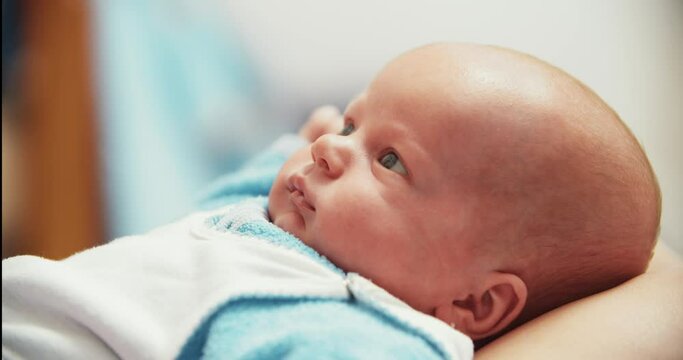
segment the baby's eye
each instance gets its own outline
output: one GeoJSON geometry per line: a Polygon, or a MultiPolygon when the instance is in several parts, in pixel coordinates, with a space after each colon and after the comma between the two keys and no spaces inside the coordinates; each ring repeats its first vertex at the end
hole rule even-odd
{"type": "Polygon", "coordinates": [[[342,130],[339,135],[343,136],[347,136],[351,134],[355,129],[354,125],[351,123],[347,123],[342,130]]]}
{"type": "Polygon", "coordinates": [[[407,175],[407,172],[405,168],[397,155],[393,152],[389,152],[381,157],[379,161],[380,161],[381,165],[386,168],[402,175],[407,175]]]}

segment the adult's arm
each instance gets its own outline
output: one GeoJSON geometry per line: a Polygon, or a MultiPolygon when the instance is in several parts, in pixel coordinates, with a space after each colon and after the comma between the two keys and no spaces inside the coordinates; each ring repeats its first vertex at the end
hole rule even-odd
{"type": "Polygon", "coordinates": [[[475,360],[504,359],[672,359],[683,359],[683,273],[683,261],[660,241],[647,272],[615,288],[564,306],[542,316],[501,337],[475,354],[475,360]]]}

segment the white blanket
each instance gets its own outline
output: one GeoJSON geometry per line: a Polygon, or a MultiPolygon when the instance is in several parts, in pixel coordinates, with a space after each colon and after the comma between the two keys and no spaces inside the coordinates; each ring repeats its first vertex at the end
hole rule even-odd
{"type": "Polygon", "coordinates": [[[471,349],[470,340],[437,320],[414,310],[357,274],[342,275],[297,252],[236,234],[213,231],[203,225],[209,213],[199,213],[145,235],[122,238],[105,245],[88,250],[61,261],[53,261],[31,256],[22,256],[4,260],[2,264],[2,358],[59,359],[172,359],[205,317],[230,298],[258,294],[312,296],[366,301],[411,324],[428,332],[450,356],[470,358],[472,353],[462,354],[463,349],[471,349]]]}

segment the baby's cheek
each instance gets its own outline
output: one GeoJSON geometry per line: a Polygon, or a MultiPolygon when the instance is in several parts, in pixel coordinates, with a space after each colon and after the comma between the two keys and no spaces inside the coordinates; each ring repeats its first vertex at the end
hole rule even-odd
{"type": "Polygon", "coordinates": [[[372,233],[373,214],[367,213],[368,209],[359,202],[352,195],[347,197],[339,198],[333,208],[318,217],[316,223],[317,227],[316,231],[330,247],[334,246],[337,251],[353,251],[359,244],[366,235],[372,233]]]}
{"type": "Polygon", "coordinates": [[[344,192],[330,198],[330,200],[325,203],[332,204],[331,208],[326,210],[323,220],[323,225],[326,231],[333,232],[340,235],[348,235],[350,231],[354,231],[359,227],[363,226],[369,219],[370,214],[366,214],[368,207],[367,198],[356,192],[352,193],[344,192]]]}
{"type": "Polygon", "coordinates": [[[377,262],[377,251],[371,231],[373,229],[368,229],[364,223],[359,226],[343,226],[344,222],[338,221],[325,226],[319,227],[315,233],[314,238],[307,244],[345,271],[350,272],[356,272],[365,275],[372,276],[377,275],[372,271],[377,262]]]}

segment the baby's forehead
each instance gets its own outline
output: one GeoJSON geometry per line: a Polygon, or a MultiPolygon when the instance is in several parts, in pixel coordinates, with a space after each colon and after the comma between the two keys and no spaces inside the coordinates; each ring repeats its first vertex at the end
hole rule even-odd
{"type": "Polygon", "coordinates": [[[389,63],[370,84],[368,88],[349,104],[347,115],[366,114],[391,121],[407,130],[435,156],[448,158],[446,165],[476,166],[497,156],[509,156],[525,143],[534,142],[540,146],[551,141],[534,141],[539,138],[564,140],[560,137],[563,127],[595,104],[590,94],[579,82],[550,65],[526,55],[499,49],[453,51],[449,48],[409,53],[389,63]]]}
{"type": "Polygon", "coordinates": [[[404,54],[387,64],[377,75],[370,84],[369,89],[377,88],[399,95],[424,94],[423,100],[431,100],[436,103],[467,103],[475,107],[485,107],[497,104],[504,104],[508,107],[517,107],[526,103],[545,101],[551,103],[558,102],[570,92],[584,92],[581,87],[563,87],[562,84],[577,83],[576,79],[559,69],[543,61],[526,54],[507,49],[488,46],[477,46],[457,44],[438,44],[417,49],[404,54]]]}

